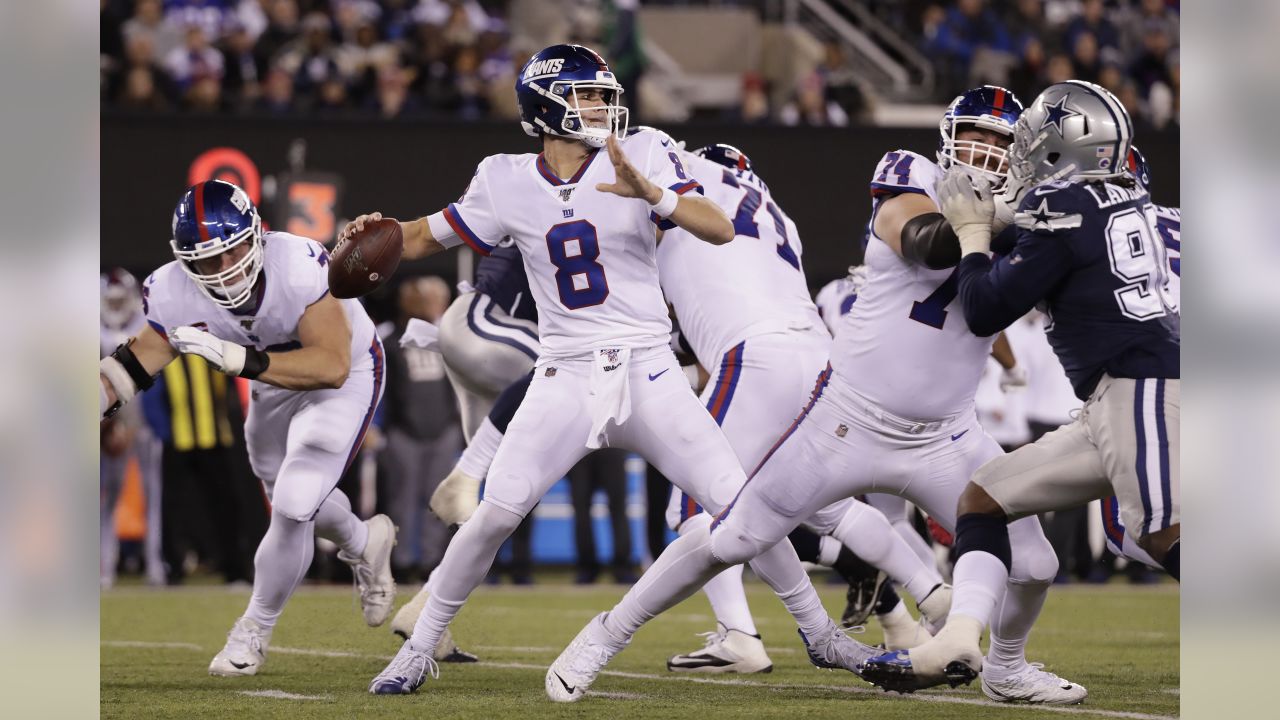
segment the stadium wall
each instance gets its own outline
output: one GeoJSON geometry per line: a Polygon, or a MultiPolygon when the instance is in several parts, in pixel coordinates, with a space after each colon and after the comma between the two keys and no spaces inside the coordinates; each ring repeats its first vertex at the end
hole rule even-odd
{"type": "MultiPolygon", "coordinates": [[[[121,265],[143,273],[171,259],[168,247],[172,207],[189,183],[222,172],[246,185],[261,202],[266,220],[273,226],[332,233],[333,225],[358,212],[376,210],[403,219],[433,212],[463,193],[478,161],[488,154],[537,151],[537,142],[509,123],[440,124],[405,121],[207,117],[141,117],[106,114],[101,118],[101,253],[103,265],[121,265]],[[288,203],[279,197],[292,186],[288,203]]],[[[931,156],[937,145],[937,130],[871,127],[819,128],[696,124],[663,128],[692,147],[723,141],[743,148],[801,232],[807,276],[815,287],[845,273],[845,267],[861,258],[861,237],[871,209],[866,186],[882,153],[902,147],[931,156]]],[[[1138,142],[1154,172],[1153,197],[1161,204],[1179,206],[1179,134],[1138,130],[1138,142]]],[[[452,277],[455,265],[452,258],[432,258],[422,269],[452,277]]]]}

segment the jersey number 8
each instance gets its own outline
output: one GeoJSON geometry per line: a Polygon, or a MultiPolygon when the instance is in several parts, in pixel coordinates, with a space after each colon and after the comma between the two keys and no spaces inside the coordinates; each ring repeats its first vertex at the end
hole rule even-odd
{"type": "Polygon", "coordinates": [[[609,291],[604,267],[597,261],[600,251],[596,228],[585,219],[554,225],[546,235],[550,261],[557,269],[555,276],[561,303],[571,311],[601,304],[608,297],[609,291]]]}

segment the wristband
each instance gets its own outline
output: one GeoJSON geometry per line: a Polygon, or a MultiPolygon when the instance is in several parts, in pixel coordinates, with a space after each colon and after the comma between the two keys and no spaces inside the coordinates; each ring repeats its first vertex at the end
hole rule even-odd
{"type": "Polygon", "coordinates": [[[671,215],[675,210],[679,200],[679,195],[669,188],[663,190],[660,200],[657,203],[651,204],[651,210],[660,217],[665,218],[671,215]]]}
{"type": "Polygon", "coordinates": [[[245,356],[243,366],[238,372],[238,376],[250,379],[255,379],[268,369],[270,361],[268,353],[249,346],[243,346],[245,350],[245,356]]]}

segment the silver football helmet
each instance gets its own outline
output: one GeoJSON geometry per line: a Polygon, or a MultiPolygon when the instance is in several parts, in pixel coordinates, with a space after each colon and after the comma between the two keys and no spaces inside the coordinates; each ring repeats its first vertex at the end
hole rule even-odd
{"type": "Polygon", "coordinates": [[[1133,134],[1133,125],[1128,112],[1115,96],[1100,86],[1082,81],[1072,80],[1051,85],[1027,107],[1015,125],[1009,172],[1011,185],[1023,189],[1054,180],[1103,179],[1124,176],[1133,134]]]}

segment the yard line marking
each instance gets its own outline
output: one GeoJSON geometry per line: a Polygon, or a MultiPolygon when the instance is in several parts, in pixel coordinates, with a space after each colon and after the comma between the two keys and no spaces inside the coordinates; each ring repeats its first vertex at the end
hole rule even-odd
{"type": "Polygon", "coordinates": [[[268,690],[246,691],[237,691],[237,694],[252,697],[259,697],[279,699],[310,701],[319,700],[324,701],[331,700],[331,697],[325,695],[317,696],[296,694],[274,689],[268,690]]]}
{"type": "Polygon", "coordinates": [[[586,694],[593,697],[599,697],[608,699],[631,700],[640,700],[647,699],[648,696],[634,693],[618,692],[606,692],[588,691],[586,694]]]}
{"type": "Polygon", "coordinates": [[[558,647],[544,646],[511,646],[489,645],[475,645],[470,647],[480,651],[496,651],[500,652],[504,651],[515,652],[543,652],[548,653],[557,652],[562,649],[558,647]]]}
{"type": "Polygon", "coordinates": [[[100,645],[114,647],[159,648],[196,650],[197,651],[204,649],[200,646],[192,643],[170,642],[119,641],[111,641],[103,640],[100,645]]]}
{"type": "MultiPolygon", "coordinates": [[[[1050,712],[1064,714],[1116,718],[1124,720],[1180,720],[1178,715],[1173,716],[1068,706],[1031,705],[1012,703],[998,703],[991,701],[928,692],[904,695],[895,693],[886,693],[877,688],[840,685],[830,685],[767,683],[738,679],[698,677],[683,675],[662,675],[621,671],[603,670],[602,675],[632,679],[747,687],[774,690],[824,690],[857,694],[871,694],[884,699],[907,701],[945,703],[985,707],[995,709],[1050,712]]],[[[386,662],[395,656],[388,654],[373,654],[303,648],[271,647],[268,651],[286,654],[378,660],[386,662]]],[[[179,647],[185,649],[203,650],[200,646],[186,643],[153,643],[137,641],[105,641],[101,644],[125,647],[179,647]]],[[[546,673],[547,666],[524,663],[491,662],[482,660],[479,666],[506,669],[528,670],[546,673]]]]}

